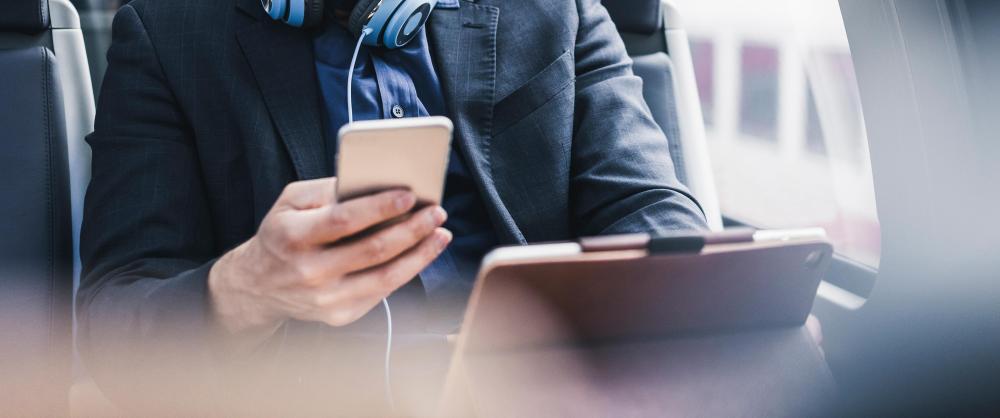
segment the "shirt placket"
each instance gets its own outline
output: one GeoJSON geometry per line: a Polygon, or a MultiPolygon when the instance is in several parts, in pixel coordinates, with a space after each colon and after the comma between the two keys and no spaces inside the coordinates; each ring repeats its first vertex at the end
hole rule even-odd
{"type": "Polygon", "coordinates": [[[379,88],[382,119],[395,119],[407,117],[425,116],[417,104],[415,87],[406,74],[394,68],[382,57],[377,54],[372,54],[372,61],[376,73],[376,77],[379,88]]]}

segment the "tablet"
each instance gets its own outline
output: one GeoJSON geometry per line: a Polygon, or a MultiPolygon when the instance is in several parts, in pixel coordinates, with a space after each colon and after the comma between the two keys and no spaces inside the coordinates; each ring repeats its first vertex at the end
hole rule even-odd
{"type": "Polygon", "coordinates": [[[587,238],[572,242],[500,248],[486,255],[468,306],[456,349],[460,352],[505,350],[548,345],[656,338],[671,335],[803,325],[812,307],[817,289],[834,253],[822,229],[758,231],[741,229],[717,233],[655,237],[644,234],[587,238]]]}

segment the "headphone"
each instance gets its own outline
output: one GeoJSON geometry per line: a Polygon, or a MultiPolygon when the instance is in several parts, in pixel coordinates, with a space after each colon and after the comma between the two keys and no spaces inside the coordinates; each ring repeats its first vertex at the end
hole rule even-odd
{"type": "MultiPolygon", "coordinates": [[[[351,33],[362,38],[362,43],[367,46],[394,49],[404,46],[418,34],[420,29],[429,17],[438,0],[358,0],[351,13],[348,22],[348,28],[351,33]]],[[[324,19],[324,3],[331,0],[261,0],[264,9],[272,19],[284,22],[294,27],[314,27],[324,19]]]]}

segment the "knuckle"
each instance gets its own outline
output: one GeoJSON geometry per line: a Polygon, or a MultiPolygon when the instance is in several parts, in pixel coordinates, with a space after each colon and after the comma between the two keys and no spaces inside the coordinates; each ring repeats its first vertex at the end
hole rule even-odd
{"type": "Polygon", "coordinates": [[[328,226],[334,230],[339,231],[345,230],[349,228],[350,224],[350,217],[344,210],[339,208],[334,208],[330,213],[327,219],[328,226]]]}
{"type": "Polygon", "coordinates": [[[279,200],[283,200],[287,199],[295,193],[301,186],[301,181],[295,181],[297,182],[292,182],[285,185],[279,197],[279,200]]]}
{"type": "Polygon", "coordinates": [[[365,254],[369,260],[383,260],[387,251],[387,245],[384,238],[377,236],[373,236],[367,240],[365,251],[365,254]]]}
{"type": "Polygon", "coordinates": [[[258,231],[258,234],[269,237],[274,235],[279,228],[278,226],[281,220],[281,216],[271,213],[263,219],[258,231]]]}
{"type": "Polygon", "coordinates": [[[292,252],[293,246],[293,242],[290,235],[285,228],[275,225],[271,225],[264,233],[263,241],[266,247],[274,254],[280,256],[284,256],[292,252]]]}
{"type": "Polygon", "coordinates": [[[269,229],[276,238],[283,241],[290,241],[292,237],[291,236],[290,231],[292,228],[292,224],[287,216],[278,216],[269,222],[269,229]]]}
{"type": "Polygon", "coordinates": [[[284,242],[291,242],[295,241],[293,233],[292,223],[285,217],[277,219],[274,226],[276,234],[279,239],[284,242]]]}
{"type": "Polygon", "coordinates": [[[298,249],[298,244],[299,242],[298,238],[292,230],[288,228],[280,228],[276,235],[276,241],[280,250],[285,253],[291,253],[298,249]]]}
{"type": "Polygon", "coordinates": [[[398,210],[394,199],[390,196],[383,196],[378,203],[378,210],[381,216],[384,218],[392,217],[398,214],[398,210]]]}
{"type": "Polygon", "coordinates": [[[319,278],[316,270],[311,263],[296,263],[293,268],[298,281],[307,285],[313,285],[317,283],[319,278]]]}

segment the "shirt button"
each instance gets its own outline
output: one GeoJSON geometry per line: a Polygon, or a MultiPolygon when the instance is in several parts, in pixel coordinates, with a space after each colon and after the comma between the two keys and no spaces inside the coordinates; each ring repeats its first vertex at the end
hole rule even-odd
{"type": "Polygon", "coordinates": [[[404,116],[404,112],[403,108],[399,105],[393,105],[391,109],[391,111],[392,115],[396,118],[401,118],[404,116]]]}

